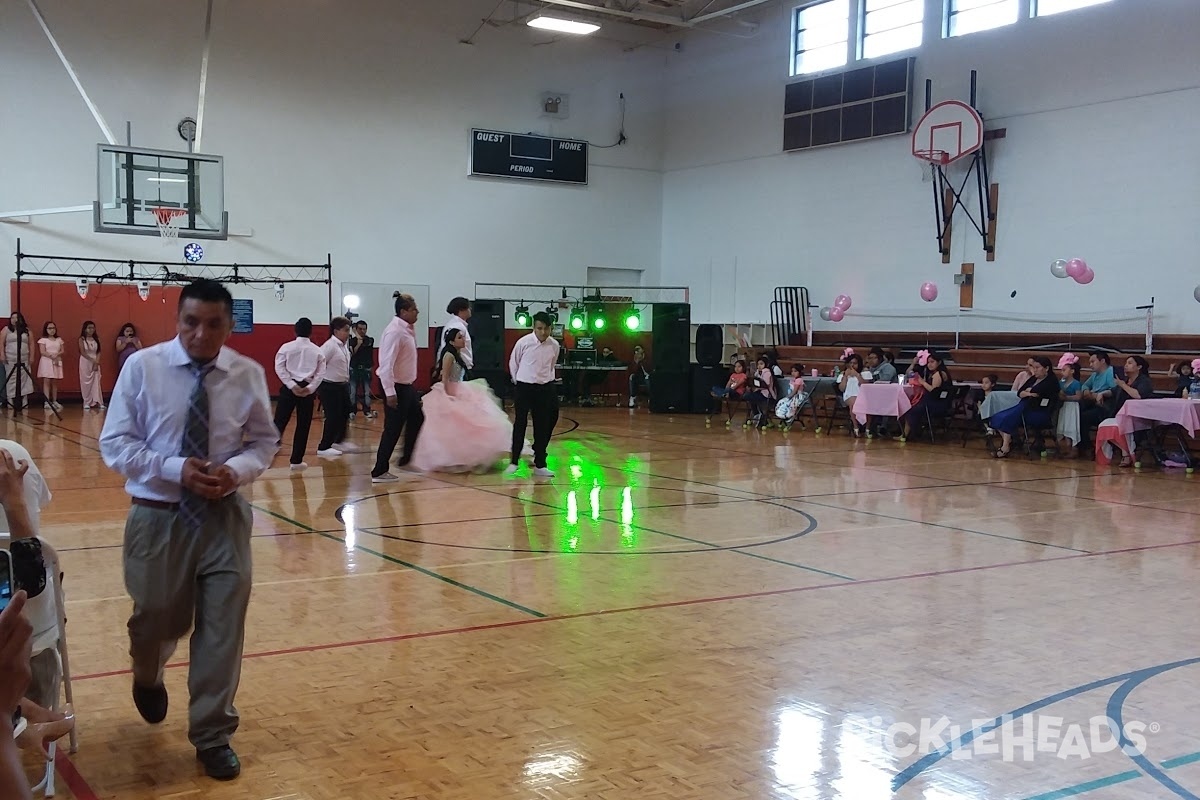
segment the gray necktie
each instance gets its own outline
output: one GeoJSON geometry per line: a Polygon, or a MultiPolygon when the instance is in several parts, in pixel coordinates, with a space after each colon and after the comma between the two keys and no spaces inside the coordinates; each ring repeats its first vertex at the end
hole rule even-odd
{"type": "MultiPolygon", "coordinates": [[[[193,364],[190,367],[195,380],[189,399],[187,415],[180,454],[184,458],[197,458],[206,462],[209,455],[209,399],[205,379],[212,369],[212,364],[204,366],[193,364]]],[[[200,530],[207,518],[208,508],[208,500],[184,488],[181,495],[180,512],[186,528],[195,533],[200,530]]]]}

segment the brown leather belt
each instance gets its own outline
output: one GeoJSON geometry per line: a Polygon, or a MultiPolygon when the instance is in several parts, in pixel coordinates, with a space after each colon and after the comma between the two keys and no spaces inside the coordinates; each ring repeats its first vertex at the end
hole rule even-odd
{"type": "Polygon", "coordinates": [[[135,497],[131,497],[131,501],[132,505],[141,506],[158,510],[173,511],[178,511],[180,503],[159,501],[135,497]]]}

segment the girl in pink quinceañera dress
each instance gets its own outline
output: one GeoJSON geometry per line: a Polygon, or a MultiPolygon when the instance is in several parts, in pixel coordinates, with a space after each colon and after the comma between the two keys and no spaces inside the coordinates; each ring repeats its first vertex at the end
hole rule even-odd
{"type": "Polygon", "coordinates": [[[425,419],[411,461],[413,468],[423,471],[460,472],[483,472],[493,467],[511,448],[512,424],[484,380],[464,382],[465,365],[458,352],[465,342],[462,330],[450,329],[445,332],[444,343],[432,390],[422,398],[425,419]]]}

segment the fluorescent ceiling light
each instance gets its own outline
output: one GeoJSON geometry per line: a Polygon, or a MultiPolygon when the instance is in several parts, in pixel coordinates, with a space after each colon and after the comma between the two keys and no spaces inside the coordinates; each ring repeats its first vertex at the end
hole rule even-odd
{"type": "Polygon", "coordinates": [[[144,179],[149,182],[170,183],[187,183],[189,179],[181,177],[148,177],[144,179]]]}
{"type": "Polygon", "coordinates": [[[539,16],[528,21],[528,26],[553,31],[571,34],[584,35],[593,33],[599,29],[600,25],[555,17],[539,16]]]}

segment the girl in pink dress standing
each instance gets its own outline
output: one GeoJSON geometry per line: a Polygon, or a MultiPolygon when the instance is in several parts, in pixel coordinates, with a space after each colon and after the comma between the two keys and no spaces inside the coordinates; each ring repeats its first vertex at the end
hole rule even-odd
{"type": "Polygon", "coordinates": [[[101,386],[100,343],[97,335],[95,322],[88,320],[83,323],[79,340],[79,373],[83,406],[85,410],[96,409],[102,410],[105,408],[101,386]]]}
{"type": "Polygon", "coordinates": [[[66,344],[58,334],[56,325],[49,321],[44,324],[42,337],[37,341],[40,356],[36,375],[43,379],[43,391],[45,399],[45,408],[61,411],[62,407],[57,401],[58,382],[63,378],[62,360],[66,344]]]}

